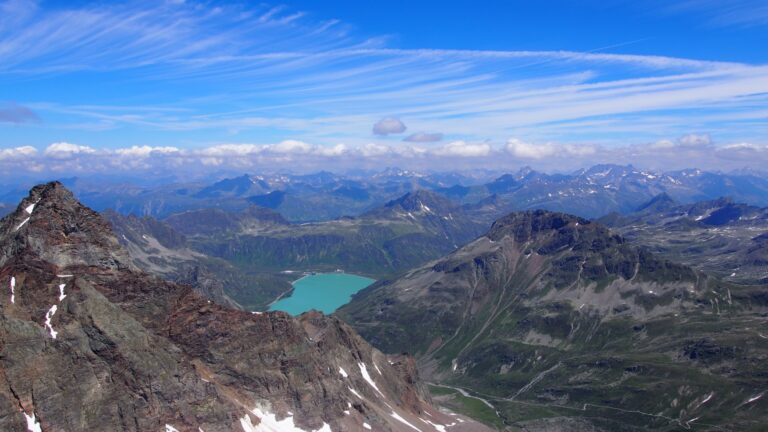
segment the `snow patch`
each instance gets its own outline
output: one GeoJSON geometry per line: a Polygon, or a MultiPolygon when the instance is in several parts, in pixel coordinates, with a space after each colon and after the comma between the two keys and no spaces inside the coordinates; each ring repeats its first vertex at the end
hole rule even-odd
{"type": "Polygon", "coordinates": [[[176,428],[168,424],[166,424],[165,427],[165,432],[180,432],[176,428]]]}
{"type": "Polygon", "coordinates": [[[349,377],[345,370],[341,367],[339,367],[339,373],[345,378],[349,377]]]}
{"type": "Polygon", "coordinates": [[[11,303],[15,303],[15,289],[16,281],[15,277],[11,277],[10,284],[11,297],[10,298],[11,303]]]}
{"type": "Polygon", "coordinates": [[[363,399],[363,398],[357,391],[350,387],[347,388],[356,396],[361,399],[363,399]]]}
{"type": "Polygon", "coordinates": [[[395,419],[402,423],[419,432],[423,432],[420,429],[410,423],[402,417],[396,413],[397,412],[392,411],[391,416],[395,419]]]}
{"type": "Polygon", "coordinates": [[[49,329],[50,334],[53,339],[57,339],[57,333],[53,328],[51,322],[53,315],[55,314],[57,310],[57,306],[53,305],[46,314],[45,319],[45,327],[49,329]]]}
{"type": "Polygon", "coordinates": [[[59,302],[63,301],[66,297],[65,290],[64,291],[66,284],[59,284],[59,302]]]}
{"type": "Polygon", "coordinates": [[[383,375],[377,364],[374,361],[374,366],[379,375],[383,376],[383,375]]]}
{"type": "Polygon", "coordinates": [[[368,430],[371,430],[371,426],[367,423],[364,422],[363,425],[364,428],[368,430]]]}
{"type": "Polygon", "coordinates": [[[29,205],[25,208],[26,213],[31,215],[33,211],[36,204],[37,203],[33,203],[29,205]]]}
{"type": "Polygon", "coordinates": [[[57,274],[57,277],[62,278],[71,278],[74,276],[71,274],[57,274]]]}
{"type": "Polygon", "coordinates": [[[42,430],[41,426],[35,417],[35,416],[34,412],[31,416],[25,413],[24,414],[26,418],[28,432],[42,432],[42,430]]]}
{"type": "Polygon", "coordinates": [[[366,365],[364,363],[360,362],[361,363],[358,363],[361,373],[364,379],[383,397],[385,397],[385,396],[379,389],[368,373],[366,365]]]}
{"type": "MultiPolygon", "coordinates": [[[[258,407],[251,412],[260,418],[260,423],[257,425],[253,425],[248,415],[243,416],[240,420],[241,426],[245,432],[308,432],[295,425],[292,415],[278,421],[276,415],[268,412],[263,411],[258,407]]],[[[332,432],[329,425],[323,422],[323,426],[319,429],[310,432],[332,432]]]]}

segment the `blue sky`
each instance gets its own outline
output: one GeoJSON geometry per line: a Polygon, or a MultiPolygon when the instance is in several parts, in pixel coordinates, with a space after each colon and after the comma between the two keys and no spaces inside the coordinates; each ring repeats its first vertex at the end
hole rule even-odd
{"type": "Polygon", "coordinates": [[[481,1],[421,2],[301,1],[277,3],[172,1],[162,2],[41,2],[14,0],[0,3],[0,163],[6,175],[16,172],[51,174],[128,171],[196,173],[207,170],[234,171],[339,169],[391,165],[436,169],[476,167],[510,169],[525,165],[551,170],[567,170],[600,162],[631,163],[647,168],[668,169],[696,166],[709,169],[763,168],[768,160],[768,2],[762,1],[481,1]]]}

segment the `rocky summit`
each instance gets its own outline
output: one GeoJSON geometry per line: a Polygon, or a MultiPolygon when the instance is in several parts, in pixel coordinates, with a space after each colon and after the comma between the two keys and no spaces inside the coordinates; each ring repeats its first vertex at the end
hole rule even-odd
{"type": "Polygon", "coordinates": [[[147,274],[136,268],[102,216],[80,204],[59,182],[34,187],[18,207],[0,222],[0,340],[0,431],[394,431],[482,431],[486,428],[468,419],[432,407],[411,358],[402,355],[388,356],[373,348],[339,319],[309,312],[295,319],[284,313],[252,313],[218,305],[185,285],[172,283],[147,274]]]}

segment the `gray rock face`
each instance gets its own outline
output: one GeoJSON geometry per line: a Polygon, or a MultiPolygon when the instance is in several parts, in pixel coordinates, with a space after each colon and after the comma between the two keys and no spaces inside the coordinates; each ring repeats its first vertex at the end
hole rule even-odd
{"type": "Polygon", "coordinates": [[[340,320],[311,312],[295,319],[281,312],[257,314],[225,308],[198,295],[191,287],[167,282],[136,269],[101,216],[81,205],[58,182],[34,188],[18,208],[0,222],[0,408],[0,430],[25,431],[28,424],[38,424],[43,431],[151,431],[169,430],[190,431],[313,430],[354,431],[367,430],[399,431],[414,430],[405,423],[418,424],[421,431],[434,430],[424,419],[439,425],[457,424],[448,430],[483,430],[466,418],[464,424],[432,407],[419,382],[412,359],[401,356],[387,356],[372,348],[340,320]]]}

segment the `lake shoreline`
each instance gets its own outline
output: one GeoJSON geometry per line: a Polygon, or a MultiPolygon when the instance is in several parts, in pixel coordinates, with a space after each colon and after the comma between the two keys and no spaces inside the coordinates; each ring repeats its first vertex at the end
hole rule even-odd
{"type": "Polygon", "coordinates": [[[328,314],[332,313],[337,309],[350,301],[354,294],[376,282],[375,279],[340,271],[324,273],[307,272],[302,276],[291,283],[292,289],[286,291],[267,306],[269,311],[282,310],[295,316],[312,309],[328,314]]]}

